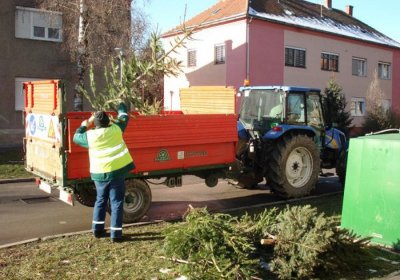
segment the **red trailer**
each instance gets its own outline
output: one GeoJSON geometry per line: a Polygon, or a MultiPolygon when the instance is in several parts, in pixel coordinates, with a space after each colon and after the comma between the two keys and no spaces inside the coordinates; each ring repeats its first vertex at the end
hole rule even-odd
{"type": "MultiPolygon", "coordinates": [[[[206,184],[211,187],[215,186],[219,178],[224,177],[235,161],[235,150],[237,139],[237,117],[233,114],[210,114],[190,115],[165,113],[160,115],[144,116],[132,114],[124,134],[124,138],[136,165],[136,169],[127,176],[124,209],[124,222],[131,222],[139,220],[145,215],[150,206],[151,200],[151,191],[145,179],[156,178],[165,178],[165,184],[170,187],[178,186],[182,184],[181,176],[187,174],[195,175],[205,179],[206,184]]],[[[26,155],[26,169],[38,177],[37,181],[40,188],[49,192],[55,188],[60,189],[60,199],[73,205],[74,199],[87,206],[93,206],[95,199],[95,188],[90,178],[88,152],[87,150],[73,143],[72,139],[75,132],[83,120],[90,116],[91,112],[66,112],[66,95],[62,82],[57,80],[30,82],[24,84],[25,98],[25,122],[26,134],[24,140],[26,155]]]]}

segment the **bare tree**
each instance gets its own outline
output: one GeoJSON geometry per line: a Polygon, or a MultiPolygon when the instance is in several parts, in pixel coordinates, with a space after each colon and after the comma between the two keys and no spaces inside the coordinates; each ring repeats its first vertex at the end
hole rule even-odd
{"type": "Polygon", "coordinates": [[[146,29],[146,18],[138,11],[131,13],[131,5],[135,5],[135,1],[127,0],[36,0],[39,7],[51,10],[59,11],[63,13],[63,43],[62,47],[68,52],[72,61],[76,62],[77,72],[74,101],[74,110],[78,111],[83,110],[82,96],[79,90],[85,87],[85,76],[89,65],[99,66],[104,64],[111,56],[116,55],[115,50],[117,48],[123,49],[126,53],[131,51],[131,38],[139,46],[146,29]],[[132,18],[136,23],[131,24],[132,18]]]}
{"type": "Polygon", "coordinates": [[[375,68],[373,79],[370,84],[367,91],[366,98],[366,109],[367,115],[364,120],[363,125],[364,132],[367,133],[374,131],[377,131],[389,128],[396,127],[399,121],[397,114],[389,109],[384,107],[384,103],[385,94],[381,87],[378,76],[378,72],[375,68]]]}
{"type": "Polygon", "coordinates": [[[176,52],[177,49],[185,46],[187,40],[191,39],[194,29],[189,30],[183,27],[181,35],[174,38],[173,44],[171,41],[171,47],[168,51],[163,48],[158,33],[152,33],[149,40],[147,51],[140,54],[134,53],[124,61],[119,70],[112,60],[108,69],[106,66],[104,74],[106,85],[101,91],[97,89],[96,81],[93,74],[93,67],[90,68],[90,92],[82,88],[81,91],[84,96],[89,102],[95,110],[115,110],[115,104],[123,100],[133,105],[136,110],[143,114],[153,114],[161,110],[161,101],[157,100],[155,95],[151,96],[155,99],[151,100],[148,96],[144,96],[145,90],[148,94],[149,85],[154,79],[158,79],[164,75],[169,75],[177,76],[181,71],[181,62],[175,58],[171,57],[171,54],[176,52]]]}

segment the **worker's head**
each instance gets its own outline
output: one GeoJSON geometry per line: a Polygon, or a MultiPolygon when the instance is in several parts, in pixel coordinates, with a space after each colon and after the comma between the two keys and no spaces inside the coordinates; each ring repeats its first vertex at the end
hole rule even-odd
{"type": "Polygon", "coordinates": [[[99,111],[95,113],[94,124],[97,127],[108,127],[110,122],[109,118],[105,112],[103,111],[99,111]]]}

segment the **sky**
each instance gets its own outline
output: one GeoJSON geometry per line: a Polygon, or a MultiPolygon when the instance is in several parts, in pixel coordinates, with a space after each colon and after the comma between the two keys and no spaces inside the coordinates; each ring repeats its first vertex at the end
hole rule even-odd
{"type": "MultiPolygon", "coordinates": [[[[400,19],[399,15],[400,7],[400,0],[332,0],[332,5],[334,9],[344,10],[346,5],[351,5],[354,7],[353,16],[377,30],[395,40],[400,42],[400,19]]],[[[217,0],[141,0],[141,5],[144,12],[149,16],[149,20],[153,26],[153,30],[157,29],[161,32],[165,32],[181,23],[185,15],[185,6],[186,8],[186,20],[205,10],[219,1],[217,0]]],[[[323,4],[325,0],[309,0],[309,2],[323,4]]]]}

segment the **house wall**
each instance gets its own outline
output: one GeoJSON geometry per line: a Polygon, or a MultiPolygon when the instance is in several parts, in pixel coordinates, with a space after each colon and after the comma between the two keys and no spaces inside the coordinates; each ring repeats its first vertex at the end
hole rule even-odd
{"type": "MultiPolygon", "coordinates": [[[[319,33],[318,35],[305,31],[302,32],[298,31],[286,30],[284,45],[286,46],[302,48],[306,50],[306,68],[284,67],[284,84],[298,86],[314,87],[322,89],[326,88],[328,81],[333,78],[341,85],[345,94],[348,105],[350,110],[350,102],[352,97],[358,97],[365,98],[369,87],[374,79],[374,73],[378,67],[378,62],[388,62],[392,64],[392,71],[394,67],[393,52],[387,48],[356,41],[351,41],[340,37],[334,38],[319,33]],[[320,66],[321,52],[336,53],[339,57],[339,72],[322,71],[320,66]],[[352,76],[352,57],[364,58],[367,59],[367,77],[352,76]]],[[[393,74],[391,80],[379,80],[380,87],[384,93],[384,99],[392,99],[392,84],[396,80],[393,74]]],[[[356,126],[361,126],[364,117],[357,116],[353,116],[353,124],[356,126]]]]}
{"type": "Polygon", "coordinates": [[[249,78],[251,85],[257,86],[258,85],[279,85],[283,84],[284,76],[284,48],[281,47],[284,43],[284,30],[278,25],[272,24],[259,20],[252,20],[249,24],[249,34],[250,58],[249,65],[250,73],[249,78]]]}
{"type": "Polygon", "coordinates": [[[400,113],[400,50],[397,50],[393,52],[393,60],[392,79],[392,105],[393,109],[400,113]]]}
{"type": "Polygon", "coordinates": [[[15,109],[15,79],[18,78],[63,79],[72,80],[71,67],[67,56],[60,51],[60,43],[15,38],[15,16],[16,6],[33,7],[33,1],[21,0],[22,1],[15,0],[13,1],[0,1],[0,86],[0,147],[21,145],[24,133],[23,122],[23,112],[15,109]]]}
{"type": "MultiPolygon", "coordinates": [[[[185,48],[179,48],[176,53],[170,55],[182,62],[182,73],[176,77],[165,77],[164,82],[164,107],[168,110],[180,110],[179,89],[191,86],[231,86],[238,87],[242,85],[246,75],[245,67],[246,65],[246,20],[240,20],[221,25],[217,25],[211,28],[205,28],[193,34],[192,39],[187,41],[185,48]],[[225,43],[226,53],[226,60],[225,64],[214,64],[214,45],[225,43]],[[197,62],[196,67],[187,67],[187,50],[196,50],[197,62]]],[[[174,42],[173,37],[163,38],[163,43],[166,48],[170,46],[169,44],[174,42]]]]}

